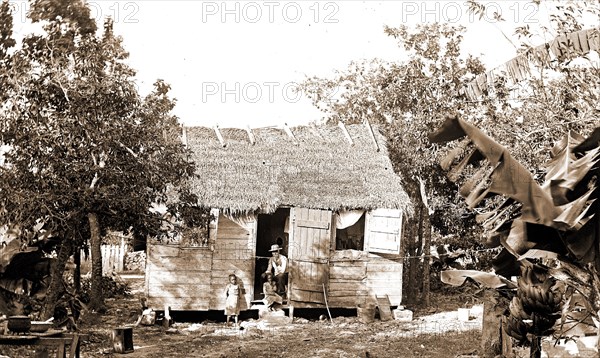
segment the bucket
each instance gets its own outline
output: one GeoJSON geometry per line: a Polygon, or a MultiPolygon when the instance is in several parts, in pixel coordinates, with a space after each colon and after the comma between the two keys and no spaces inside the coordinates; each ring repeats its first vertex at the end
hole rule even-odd
{"type": "Polygon", "coordinates": [[[360,322],[365,323],[370,323],[374,322],[375,316],[375,305],[371,304],[358,304],[357,307],[357,316],[360,322]]]}

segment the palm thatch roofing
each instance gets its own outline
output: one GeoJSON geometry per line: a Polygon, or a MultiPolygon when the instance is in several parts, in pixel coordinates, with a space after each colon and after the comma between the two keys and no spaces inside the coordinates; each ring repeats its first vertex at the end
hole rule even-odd
{"type": "Polygon", "coordinates": [[[402,187],[400,177],[394,173],[386,146],[386,139],[378,128],[367,124],[342,126],[305,126],[290,128],[262,128],[256,129],[189,127],[184,128],[184,141],[192,152],[199,176],[191,185],[199,198],[199,204],[235,214],[254,212],[271,213],[281,206],[336,210],[351,209],[372,209],[379,208],[411,210],[410,199],[402,187]]]}

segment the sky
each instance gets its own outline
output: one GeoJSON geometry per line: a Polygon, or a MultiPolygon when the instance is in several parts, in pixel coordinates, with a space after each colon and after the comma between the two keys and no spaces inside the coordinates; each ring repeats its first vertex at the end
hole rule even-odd
{"type": "MultiPolygon", "coordinates": [[[[172,86],[172,96],[178,100],[174,112],[185,126],[209,126],[250,128],[287,125],[294,126],[320,120],[324,114],[315,108],[306,94],[294,92],[294,88],[307,77],[318,76],[323,77],[332,76],[335,70],[343,70],[353,61],[374,58],[396,61],[407,57],[394,40],[383,33],[384,25],[395,27],[402,25],[415,26],[421,23],[442,22],[467,26],[464,42],[465,53],[480,55],[487,66],[495,67],[515,56],[516,50],[503,34],[510,36],[516,26],[526,24],[536,26],[547,20],[547,16],[529,1],[513,0],[481,1],[489,9],[481,20],[467,13],[464,0],[430,1],[181,1],[153,0],[135,1],[96,0],[88,1],[94,17],[100,22],[108,15],[115,21],[115,33],[123,37],[125,49],[130,53],[130,65],[137,70],[136,81],[142,94],[147,94],[156,79],[163,79],[172,86]],[[499,12],[506,21],[494,21],[493,12],[499,12]]],[[[27,1],[11,1],[17,32],[26,30],[24,15],[28,7],[27,1]]]]}

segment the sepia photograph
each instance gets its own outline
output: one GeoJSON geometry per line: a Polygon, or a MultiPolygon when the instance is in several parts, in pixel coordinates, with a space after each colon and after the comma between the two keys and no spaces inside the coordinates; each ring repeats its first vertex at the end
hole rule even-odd
{"type": "Polygon", "coordinates": [[[600,357],[600,84],[600,0],[299,0],[295,1],[107,0],[0,0],[0,358],[50,357],[369,358],[407,357],[478,358],[600,357]]]}

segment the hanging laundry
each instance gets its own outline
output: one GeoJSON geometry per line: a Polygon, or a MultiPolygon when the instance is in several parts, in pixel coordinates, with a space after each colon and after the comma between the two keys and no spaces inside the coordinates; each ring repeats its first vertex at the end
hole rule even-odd
{"type": "Polygon", "coordinates": [[[513,84],[516,84],[518,82],[517,75],[517,68],[515,59],[511,59],[506,63],[506,67],[508,72],[508,75],[511,80],[513,84]]]}
{"type": "Polygon", "coordinates": [[[474,100],[477,100],[480,96],[481,93],[480,93],[479,89],[474,81],[471,81],[468,86],[469,89],[473,95],[474,100]]]}

